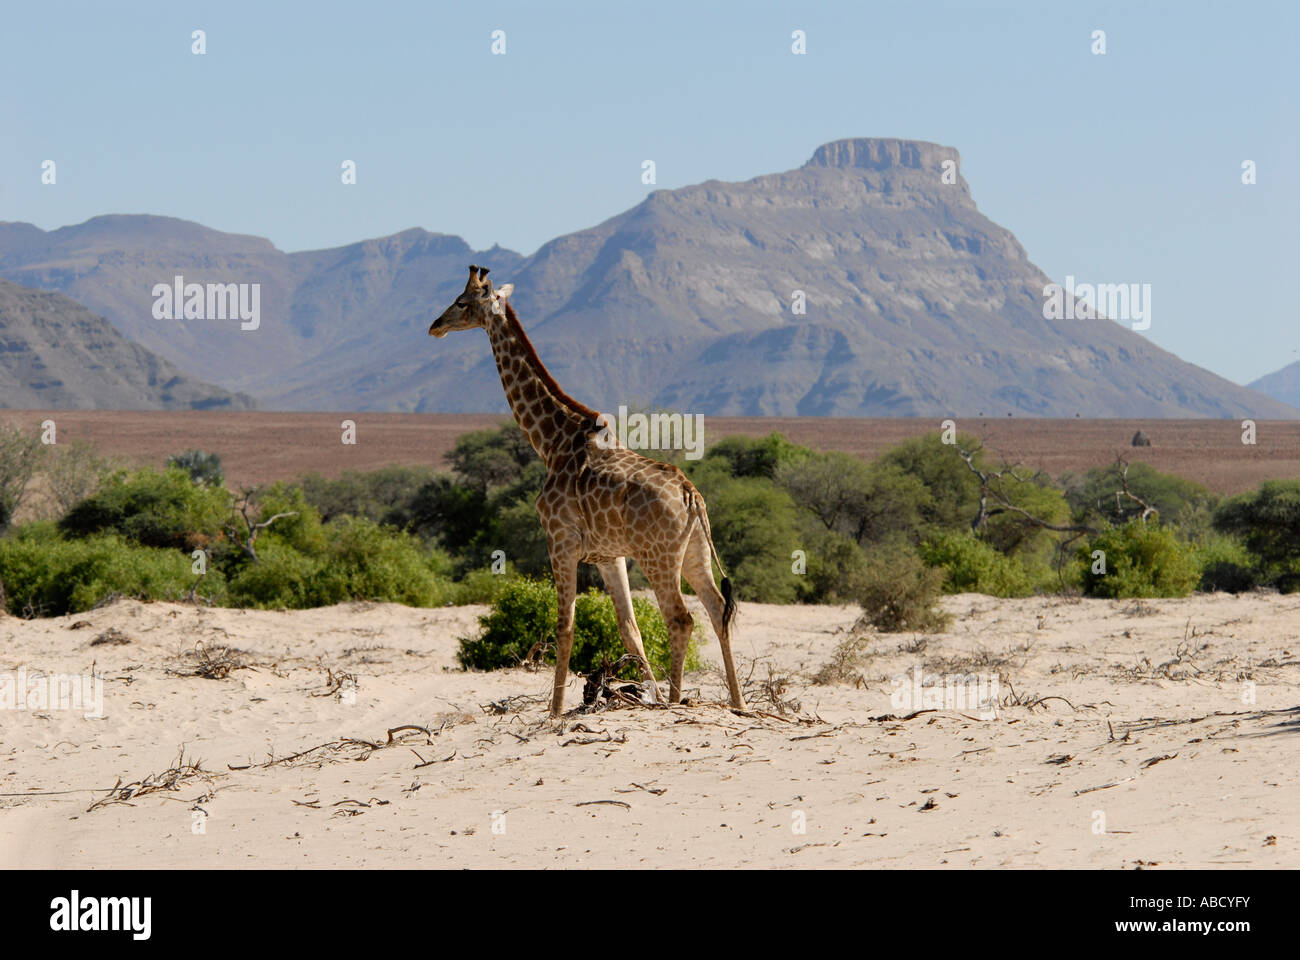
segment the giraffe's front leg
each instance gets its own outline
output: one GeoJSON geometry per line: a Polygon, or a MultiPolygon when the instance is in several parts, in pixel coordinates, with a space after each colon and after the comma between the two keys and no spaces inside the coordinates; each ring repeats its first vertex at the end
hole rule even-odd
{"type": "Polygon", "coordinates": [[[562,714],[568,667],[574,639],[574,619],[577,581],[578,543],[565,540],[553,539],[550,544],[550,554],[557,595],[557,652],[550,715],[555,718],[562,714]]]}

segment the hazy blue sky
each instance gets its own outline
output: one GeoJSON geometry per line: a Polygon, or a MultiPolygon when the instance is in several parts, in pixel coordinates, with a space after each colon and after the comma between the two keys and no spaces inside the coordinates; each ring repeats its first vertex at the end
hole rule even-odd
{"type": "Polygon", "coordinates": [[[56,2],[7,5],[0,38],[0,216],[53,228],[105,213],[156,213],[191,219],[221,230],[262,235],[286,251],[334,246],[415,226],[462,236],[477,249],[496,243],[528,253],[553,236],[595,224],[642,199],[641,161],[655,159],[660,189],[712,179],[737,180],[799,166],[824,141],[852,136],[913,137],[955,146],[981,211],[1016,234],[1034,261],[1056,280],[1152,283],[1152,340],[1191,361],[1243,382],[1300,358],[1294,288],[1299,208],[1297,3],[986,3],[428,2],[56,2]],[[57,161],[57,186],[40,185],[41,161],[57,161]],[[340,184],[342,161],[357,161],[358,185],[340,184]],[[193,29],[207,31],[207,55],[191,54],[193,29]],[[506,31],[507,55],[491,55],[491,32],[506,31]],[[1241,162],[1257,163],[1257,185],[1241,185],[1241,162]],[[789,50],[795,28],[807,31],[807,55],[789,50]],[[1107,54],[1089,52],[1094,29],[1106,30],[1107,54]]]}

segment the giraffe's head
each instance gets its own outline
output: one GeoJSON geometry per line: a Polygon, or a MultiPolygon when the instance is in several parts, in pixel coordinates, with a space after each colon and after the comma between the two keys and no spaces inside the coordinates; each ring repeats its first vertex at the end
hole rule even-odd
{"type": "Polygon", "coordinates": [[[440,338],[452,331],[485,327],[492,316],[504,314],[506,300],[513,290],[513,284],[506,284],[499,290],[494,290],[491,282],[486,279],[489,268],[470,265],[468,281],[464,290],[451,305],[430,325],[429,334],[440,338]]]}

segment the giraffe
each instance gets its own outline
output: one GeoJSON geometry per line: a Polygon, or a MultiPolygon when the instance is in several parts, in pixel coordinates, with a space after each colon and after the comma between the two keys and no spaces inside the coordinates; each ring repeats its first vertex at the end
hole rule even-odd
{"type": "Polygon", "coordinates": [[[680,703],[685,656],[694,623],[680,590],[684,576],[705,608],[721,647],[732,708],[746,708],[732,658],[731,629],[736,609],[732,589],[714,545],[703,497],[679,468],[643,456],[620,445],[599,413],[566,394],[540,360],[508,299],[513,283],[494,290],[487,268],[470,265],[467,285],[453,303],[430,325],[429,335],[440,338],[452,331],[481,328],[487,331],[509,405],[523,433],[546,466],[546,476],[536,507],[547,538],[558,601],[557,648],[550,716],[561,716],[573,637],[578,562],[595,563],[613,600],[623,645],[639,665],[650,695],[656,703],[661,697],[634,616],[626,565],[627,556],[637,560],[650,583],[670,633],[669,703],[680,703]],[[714,580],[712,562],[722,571],[721,590],[714,580]]]}

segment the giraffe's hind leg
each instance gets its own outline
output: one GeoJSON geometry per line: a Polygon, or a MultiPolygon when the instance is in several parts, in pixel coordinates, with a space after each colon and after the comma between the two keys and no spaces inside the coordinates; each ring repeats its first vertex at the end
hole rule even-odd
{"type": "Polygon", "coordinates": [[[638,661],[648,691],[654,703],[660,702],[660,696],[653,671],[645,654],[640,631],[636,621],[630,590],[625,558],[620,557],[612,562],[599,564],[598,567],[613,601],[618,618],[619,632],[626,650],[638,661]]]}
{"type": "Polygon", "coordinates": [[[652,562],[638,558],[642,568],[654,591],[670,635],[671,655],[669,682],[669,702],[673,704],[680,702],[685,660],[694,622],[681,593],[681,568],[680,555],[669,559],[660,558],[652,562]]]}
{"type": "Polygon", "coordinates": [[[726,674],[731,706],[738,709],[745,709],[746,705],[734,665],[731,646],[731,625],[725,621],[725,601],[714,580],[710,551],[707,539],[700,528],[696,527],[690,539],[682,565],[682,574],[696,594],[708,613],[722,652],[726,674]]]}

